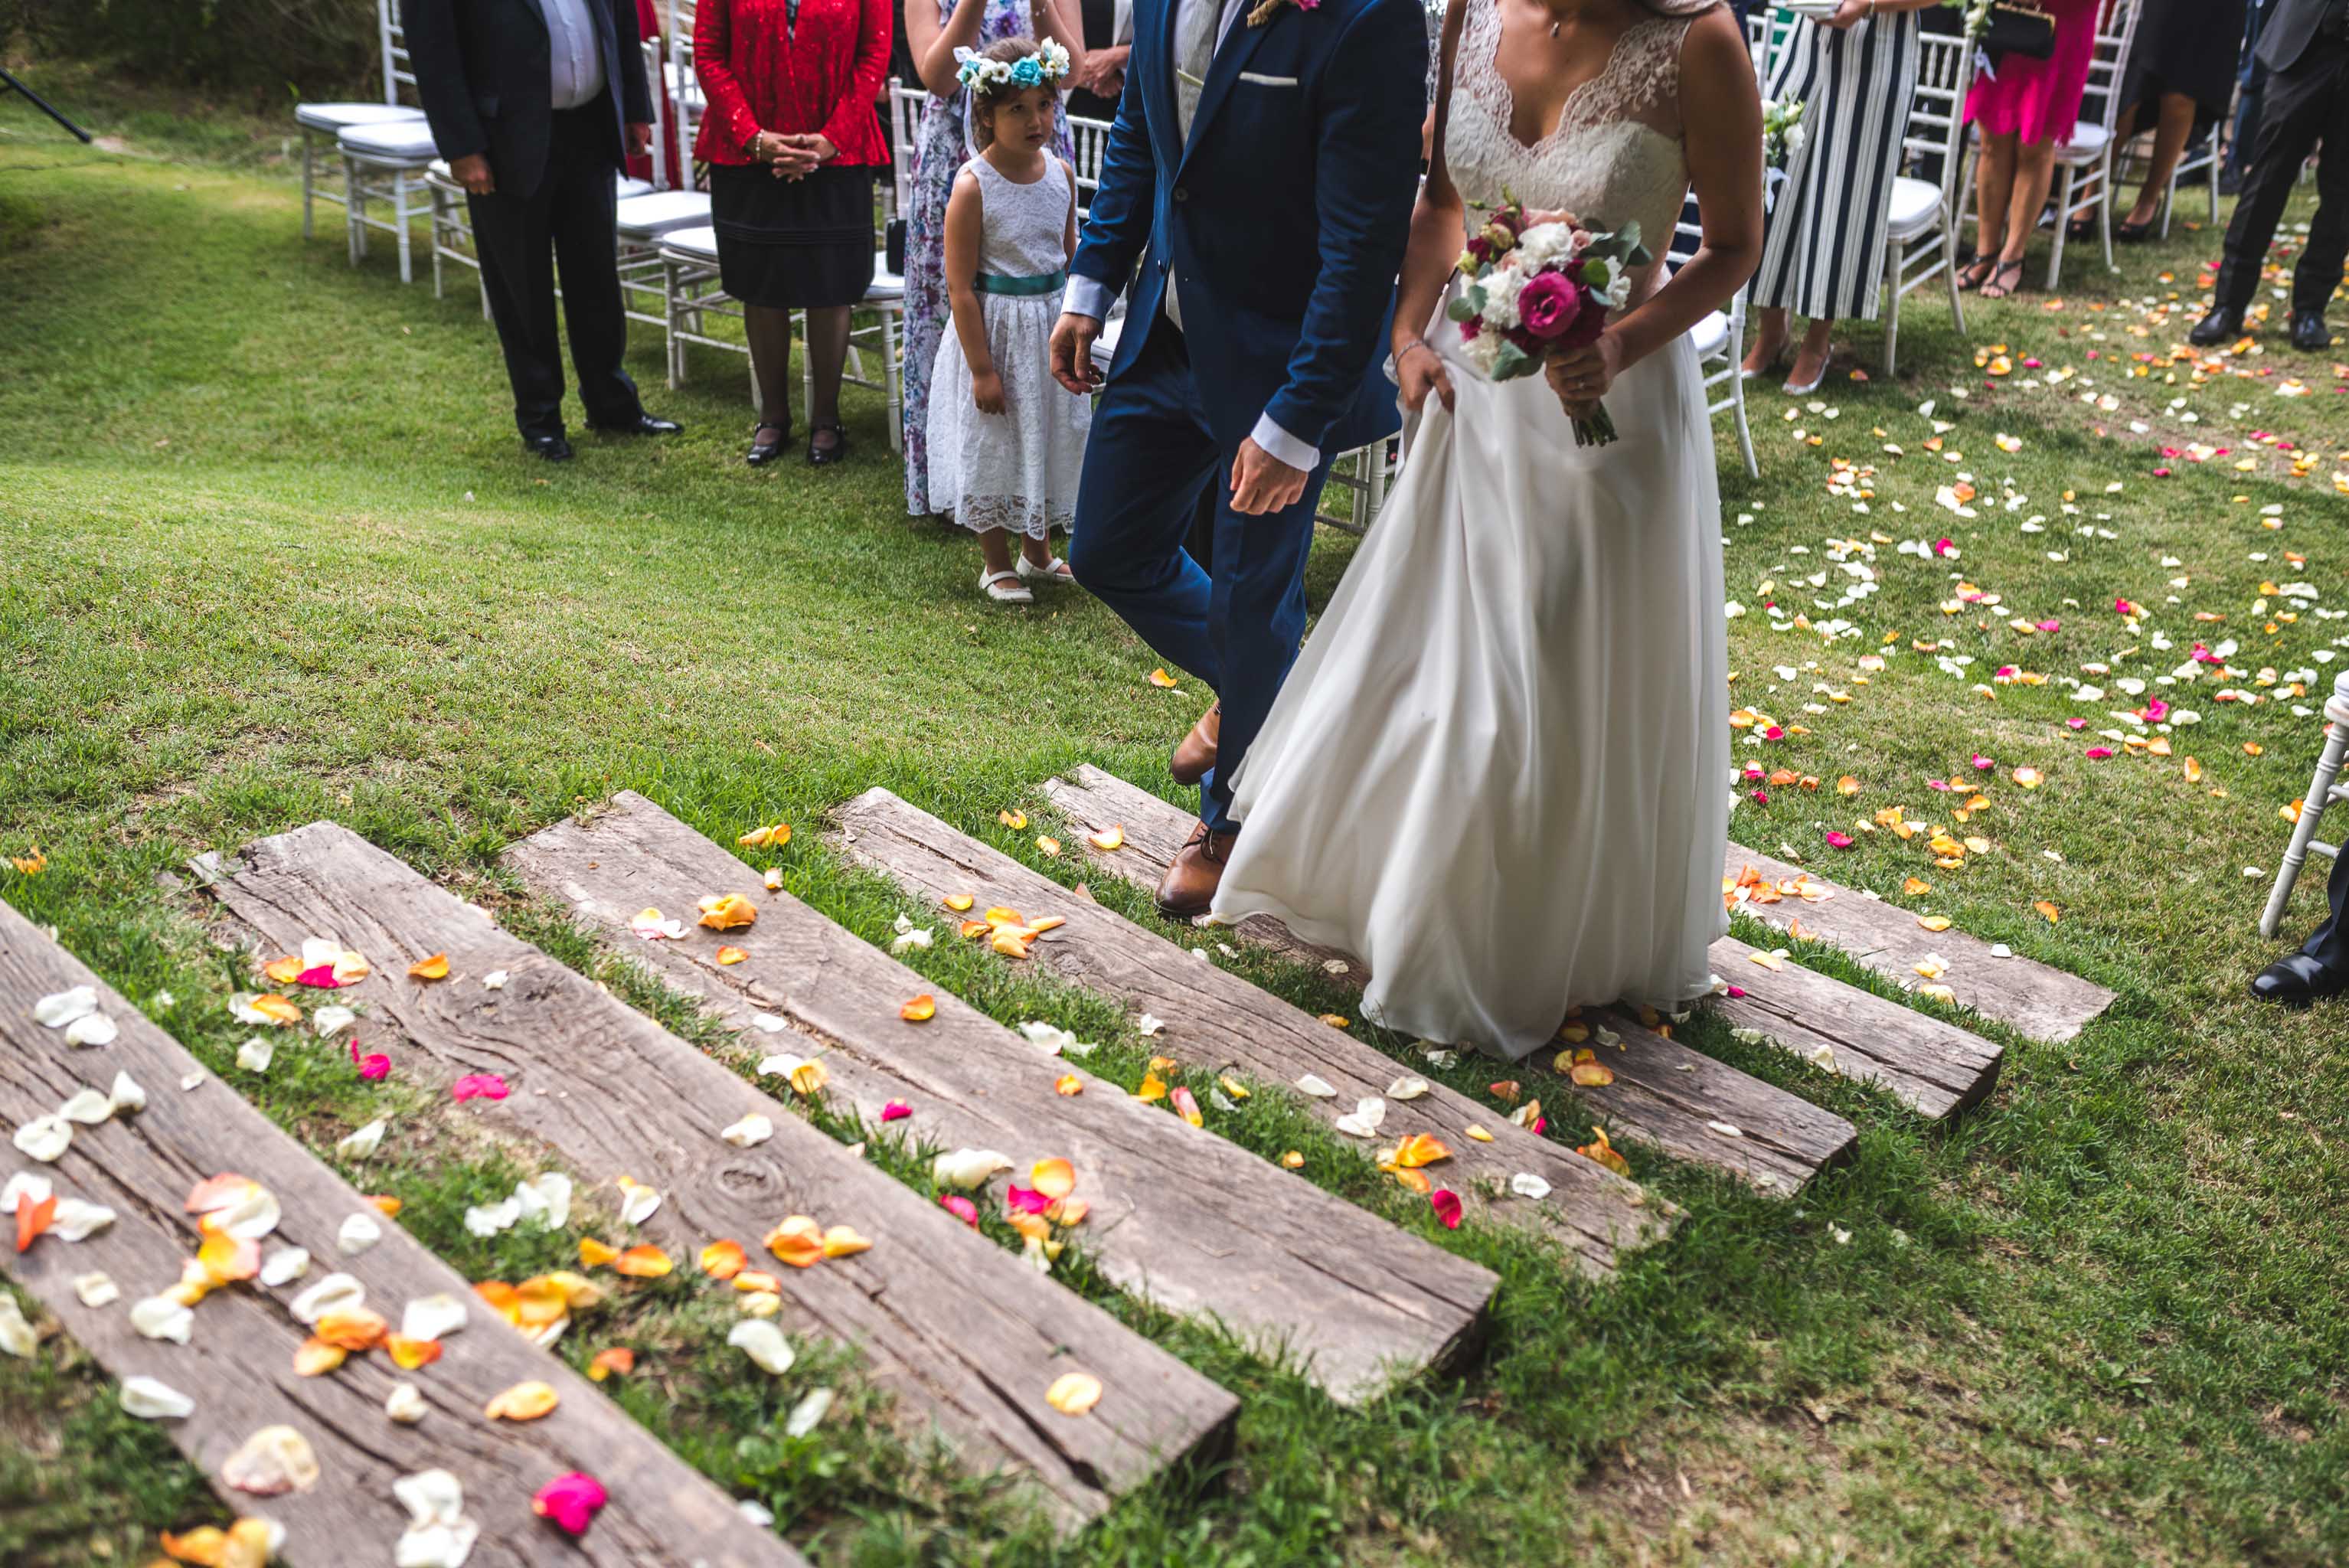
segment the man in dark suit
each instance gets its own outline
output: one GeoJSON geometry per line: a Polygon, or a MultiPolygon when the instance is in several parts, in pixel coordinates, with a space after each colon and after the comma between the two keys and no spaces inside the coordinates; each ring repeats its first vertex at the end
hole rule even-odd
{"type": "Polygon", "coordinates": [[[2211,310],[2189,333],[2189,342],[2207,347],[2235,338],[2259,286],[2263,260],[2304,161],[2321,141],[2324,150],[2318,170],[2319,206],[2294,272],[2290,336],[2295,347],[2315,353],[2332,346],[2323,314],[2349,257],[2349,0],[2271,0],[2255,56],[2270,74],[2250,167],[2227,236],[2211,310]]]}
{"type": "Polygon", "coordinates": [[[561,410],[564,386],[554,293],[559,263],[573,361],[590,425],[617,434],[670,434],[678,425],[646,414],[625,367],[626,320],[617,272],[615,183],[626,158],[649,148],[652,110],[632,0],[407,0],[404,20],[419,92],[437,146],[465,190],[489,303],[506,359],[524,448],[552,461],[571,459],[561,410]]]}

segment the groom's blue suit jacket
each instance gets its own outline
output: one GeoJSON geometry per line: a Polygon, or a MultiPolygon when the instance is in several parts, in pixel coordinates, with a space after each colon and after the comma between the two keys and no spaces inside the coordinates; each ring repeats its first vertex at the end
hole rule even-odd
{"type": "Polygon", "coordinates": [[[1119,289],[1133,280],[1128,322],[1109,375],[1113,381],[1135,361],[1158,320],[1168,273],[1176,277],[1189,356],[1211,428],[1226,449],[1236,448],[1262,415],[1327,456],[1364,444],[1398,428],[1393,387],[1378,370],[1386,355],[1394,290],[1417,187],[1428,54],[1423,0],[1322,0],[1310,11],[1286,5],[1260,27],[1237,21],[1208,73],[1187,146],[1181,140],[1174,74],[1175,0],[1137,0],[1128,77],[1072,272],[1119,289]]]}

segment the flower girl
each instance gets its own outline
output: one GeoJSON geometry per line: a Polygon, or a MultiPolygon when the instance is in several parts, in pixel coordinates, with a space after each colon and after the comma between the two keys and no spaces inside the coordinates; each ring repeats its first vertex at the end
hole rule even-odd
{"type": "Polygon", "coordinates": [[[1031,583],[1071,583],[1068,565],[1051,553],[1050,530],[1070,528],[1091,418],[1090,400],[1060,387],[1050,373],[1050,345],[1076,242],[1074,171],[1050,152],[1060,80],[1069,69],[1069,55],[1058,42],[1007,38],[981,53],[957,51],[976,155],[957,176],[946,213],[945,267],[954,327],[938,347],[927,418],[932,497],[957,522],[978,534],[984,559],[979,586],[999,603],[1032,603],[1031,583]],[[1016,562],[1009,543],[1013,533],[1021,539],[1016,562]]]}

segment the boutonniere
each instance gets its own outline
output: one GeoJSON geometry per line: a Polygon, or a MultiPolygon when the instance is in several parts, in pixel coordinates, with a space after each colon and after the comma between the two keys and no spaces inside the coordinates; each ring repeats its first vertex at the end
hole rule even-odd
{"type": "Polygon", "coordinates": [[[1321,0],[1261,0],[1247,15],[1246,23],[1251,29],[1268,25],[1283,8],[1293,7],[1301,12],[1309,13],[1318,9],[1321,0]]]}

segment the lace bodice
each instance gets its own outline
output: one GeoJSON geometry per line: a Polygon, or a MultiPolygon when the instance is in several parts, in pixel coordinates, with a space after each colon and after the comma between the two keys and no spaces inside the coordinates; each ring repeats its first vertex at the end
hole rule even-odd
{"type": "MultiPolygon", "coordinates": [[[[1689,184],[1679,98],[1680,59],[1690,15],[1644,18],[1620,36],[1602,72],[1570,93],[1554,132],[1529,147],[1511,130],[1513,94],[1497,66],[1503,27],[1496,0],[1467,0],[1444,151],[1450,175],[1467,206],[1470,229],[1479,222],[1476,208],[1498,206],[1509,194],[1537,209],[1563,209],[1593,228],[1611,229],[1636,219],[1649,250],[1660,258],[1670,244],[1689,184]]],[[[1646,294],[1660,268],[1652,266],[1634,285],[1634,298],[1646,294]]]]}
{"type": "Polygon", "coordinates": [[[1071,192],[1065,170],[1058,157],[1048,158],[1043,177],[1024,186],[1005,178],[982,156],[968,163],[980,186],[982,203],[982,227],[978,270],[1003,276],[1033,277],[1063,270],[1068,263],[1064,234],[1071,205],[1071,192]]]}

